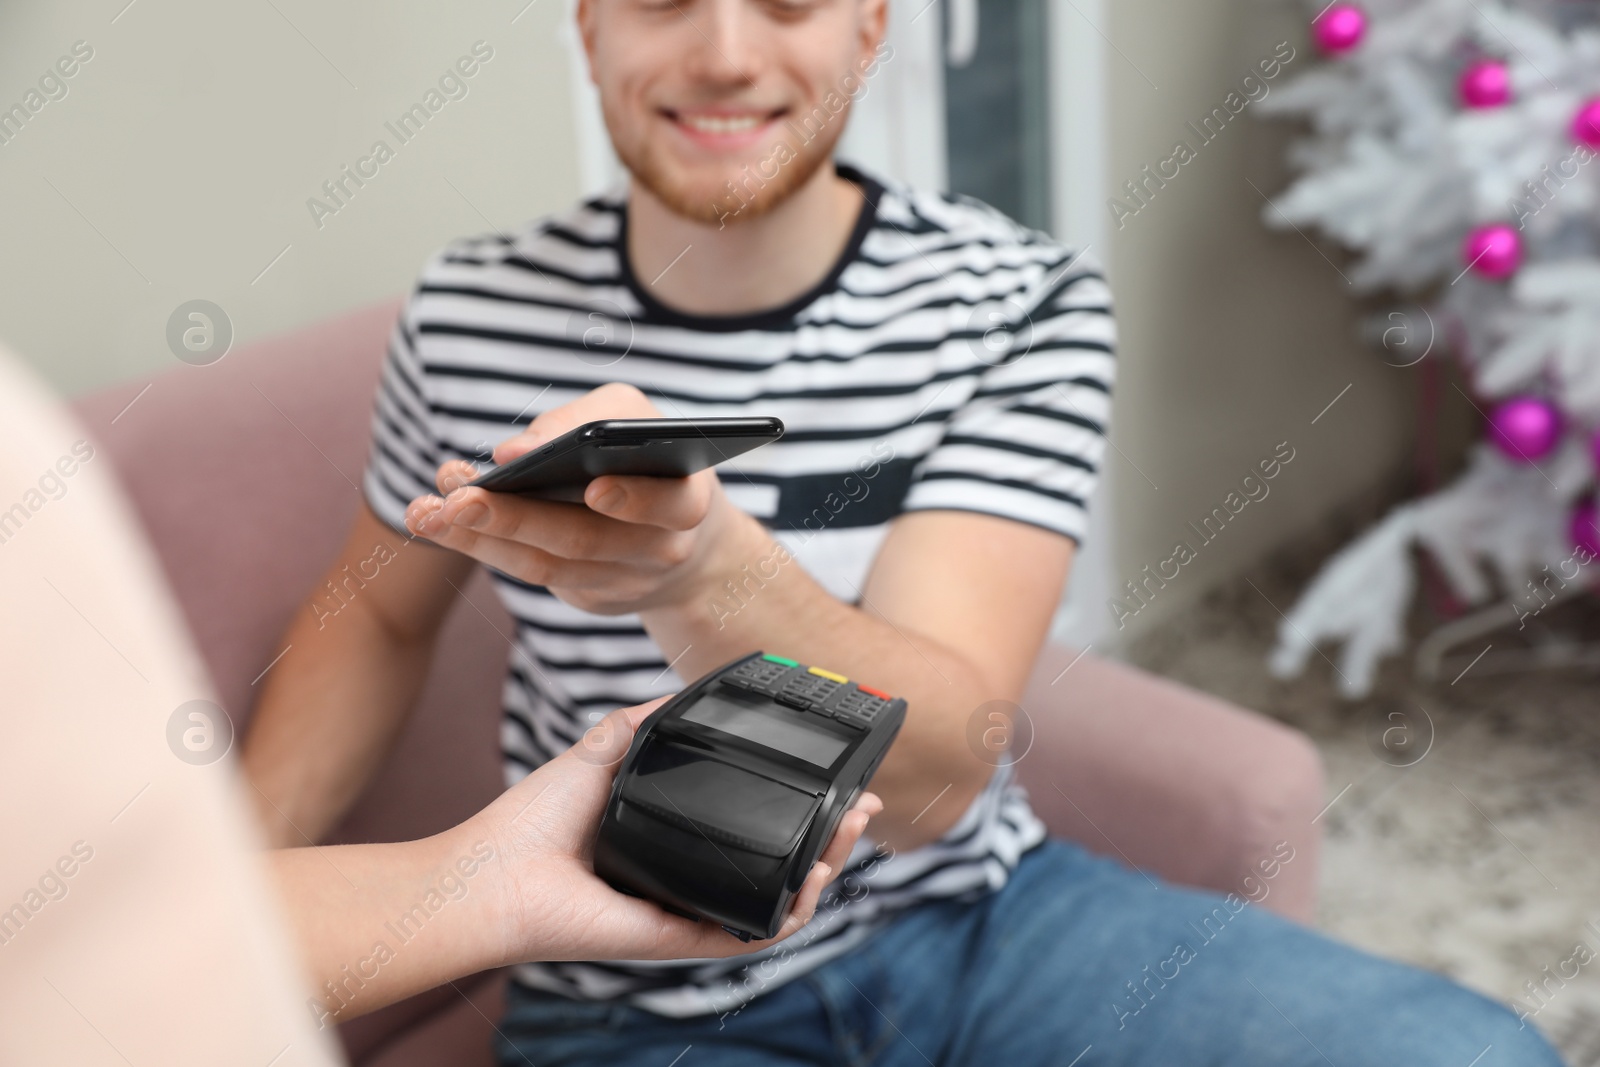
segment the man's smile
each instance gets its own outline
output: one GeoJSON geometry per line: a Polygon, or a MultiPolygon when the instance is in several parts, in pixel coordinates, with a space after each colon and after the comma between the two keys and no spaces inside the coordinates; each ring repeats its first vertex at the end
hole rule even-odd
{"type": "Polygon", "coordinates": [[[674,109],[662,108],[659,113],[687,138],[700,147],[715,150],[737,149],[762,141],[788,112],[788,108],[764,109],[719,107],[674,109]]]}

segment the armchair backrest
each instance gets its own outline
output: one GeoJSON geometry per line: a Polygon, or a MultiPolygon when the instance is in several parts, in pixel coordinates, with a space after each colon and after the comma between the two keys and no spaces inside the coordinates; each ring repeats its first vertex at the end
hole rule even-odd
{"type": "MultiPolygon", "coordinates": [[[[168,372],[84,397],[75,406],[105,460],[114,466],[148,532],[238,735],[242,735],[263,673],[284,650],[280,639],[296,607],[309,594],[346,535],[358,504],[375,385],[398,302],[389,301],[240,348],[209,367],[177,364],[168,372]]],[[[511,623],[480,574],[466,590],[472,605],[458,603],[446,625],[424,695],[395,755],[337,836],[341,840],[398,840],[436,832],[477,811],[500,791],[498,697],[511,623]]]]}

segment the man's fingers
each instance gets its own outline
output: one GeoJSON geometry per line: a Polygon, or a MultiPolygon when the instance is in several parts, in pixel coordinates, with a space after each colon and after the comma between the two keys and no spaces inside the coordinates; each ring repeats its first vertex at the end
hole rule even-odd
{"type": "Polygon", "coordinates": [[[576,401],[540,414],[520,432],[496,445],[492,454],[497,465],[507,463],[588,421],[592,421],[600,416],[586,415],[579,406],[583,399],[576,401]]]}
{"type": "Polygon", "coordinates": [[[443,498],[436,496],[424,496],[413,499],[408,506],[403,519],[406,528],[413,533],[423,536],[427,536],[426,532],[433,517],[443,505],[443,498]]]}
{"type": "Polygon", "coordinates": [[[441,494],[448,494],[474,480],[478,475],[478,468],[473,464],[465,461],[453,460],[440,465],[436,473],[436,486],[441,494]]]}
{"type": "Polygon", "coordinates": [[[707,472],[684,478],[608,475],[593,479],[585,490],[584,501],[592,510],[608,517],[630,523],[643,524],[679,531],[691,530],[704,521],[710,509],[715,488],[715,475],[707,472]]]}
{"type": "Polygon", "coordinates": [[[538,415],[524,431],[498,445],[493,452],[494,462],[503,464],[585,423],[606,419],[659,418],[662,414],[637,387],[620,383],[607,383],[569,402],[538,415]]]}
{"type": "Polygon", "coordinates": [[[504,465],[532,450],[542,443],[542,438],[530,430],[522,432],[495,445],[491,453],[493,461],[498,465],[504,465]]]}
{"type": "MultiPolygon", "coordinates": [[[[615,520],[580,505],[491,492],[477,488],[461,488],[442,499],[421,497],[408,512],[408,528],[443,546],[458,550],[497,567],[501,561],[484,558],[476,549],[484,537],[540,550],[563,560],[618,562],[637,562],[650,558],[662,534],[658,528],[615,520]]],[[[513,567],[507,572],[524,576],[513,567]]]]}
{"type": "Polygon", "coordinates": [[[577,595],[589,590],[601,590],[620,596],[637,596],[637,591],[631,586],[619,587],[616,562],[567,558],[524,543],[485,535],[445,524],[442,532],[430,529],[415,531],[435,545],[468,556],[482,564],[531,585],[557,588],[577,595]]]}

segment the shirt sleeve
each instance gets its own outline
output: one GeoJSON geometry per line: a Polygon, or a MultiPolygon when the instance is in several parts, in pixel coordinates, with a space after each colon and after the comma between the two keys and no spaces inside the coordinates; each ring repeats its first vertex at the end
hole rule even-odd
{"type": "Polygon", "coordinates": [[[370,455],[362,481],[365,500],[377,516],[398,532],[406,533],[403,515],[414,497],[436,492],[434,474],[443,458],[412,324],[413,298],[403,308],[393,328],[378,388],[372,417],[370,455]]]}
{"type": "Polygon", "coordinates": [[[1084,255],[1068,259],[1064,276],[1047,279],[1039,293],[1021,293],[1006,302],[1008,343],[995,354],[983,349],[986,364],[970,399],[954,412],[938,445],[915,468],[903,510],[962,510],[1000,516],[1060,533],[1081,544],[1087,528],[1087,506],[1097,484],[1106,444],[1114,370],[1115,331],[1108,287],[1097,265],[1084,255]]]}

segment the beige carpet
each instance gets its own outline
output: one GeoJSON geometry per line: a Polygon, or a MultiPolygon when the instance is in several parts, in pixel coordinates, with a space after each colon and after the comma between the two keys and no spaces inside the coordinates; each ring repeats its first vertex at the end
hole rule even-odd
{"type": "MultiPolygon", "coordinates": [[[[1282,609],[1287,610],[1322,556],[1321,552],[1263,565],[1137,643],[1127,657],[1137,664],[1297,726],[1313,737],[1327,761],[1330,807],[1320,820],[1327,831],[1318,926],[1364,948],[1440,971],[1528,1013],[1576,1067],[1600,1064],[1600,674],[1571,670],[1495,675],[1490,657],[1451,683],[1464,660],[1435,684],[1413,677],[1410,660],[1389,662],[1371,698],[1349,703],[1336,696],[1329,662],[1314,657],[1305,677],[1286,684],[1270,678],[1264,664],[1282,609]],[[1409,751],[1398,733],[1385,750],[1381,734],[1390,726],[1413,730],[1409,751]]],[[[1600,640],[1600,601],[1590,598],[1543,613],[1550,632],[1600,640]]],[[[1475,643],[1509,649],[1518,637],[1508,630],[1475,643]]],[[[1413,629],[1423,635],[1440,620],[1419,608],[1413,629]]]]}

